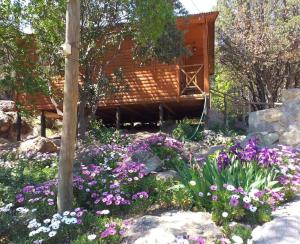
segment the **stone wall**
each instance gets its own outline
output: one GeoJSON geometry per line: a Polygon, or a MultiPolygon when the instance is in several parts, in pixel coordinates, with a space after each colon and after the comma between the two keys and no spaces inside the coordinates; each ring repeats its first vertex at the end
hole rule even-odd
{"type": "Polygon", "coordinates": [[[293,88],[295,89],[282,90],[282,99],[283,103],[281,107],[257,111],[249,114],[249,130],[250,136],[257,136],[260,140],[262,144],[269,145],[276,144],[276,143],[293,146],[300,146],[300,89],[293,88]]]}

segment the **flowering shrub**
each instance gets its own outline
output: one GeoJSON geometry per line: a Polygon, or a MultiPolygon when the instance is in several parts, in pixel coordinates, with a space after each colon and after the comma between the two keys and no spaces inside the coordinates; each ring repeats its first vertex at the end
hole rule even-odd
{"type": "MultiPolygon", "coordinates": [[[[239,144],[231,145],[222,151],[210,156],[207,160],[197,158],[185,159],[183,143],[162,134],[156,134],[143,140],[138,141],[126,146],[126,144],[91,145],[82,150],[83,157],[76,157],[80,163],[76,164],[73,181],[74,195],[74,210],[61,215],[57,214],[56,206],[57,184],[55,177],[57,170],[57,155],[34,155],[30,154],[18,157],[14,154],[7,154],[1,158],[4,162],[19,161],[16,167],[6,167],[0,170],[0,191],[1,195],[0,201],[14,201],[14,203],[4,205],[0,202],[0,236],[5,235],[9,241],[17,243],[26,243],[27,239],[31,242],[38,243],[42,240],[55,243],[61,241],[76,243],[85,243],[97,241],[101,243],[118,243],[129,226],[126,221],[122,223],[116,216],[141,213],[153,204],[158,205],[162,208],[199,209],[205,209],[211,212],[214,220],[218,223],[223,225],[225,230],[230,221],[263,222],[268,221],[272,210],[281,202],[293,196],[300,183],[300,151],[282,146],[277,149],[259,148],[256,139],[251,139],[243,148],[239,144]],[[157,180],[154,174],[146,175],[145,165],[134,161],[132,155],[146,152],[155,153],[164,163],[163,167],[176,170],[179,178],[164,180],[157,180]]],[[[204,243],[204,239],[200,237],[193,237],[183,242],[204,243]]],[[[235,236],[247,240],[243,233],[228,231],[228,236],[235,236]]],[[[226,238],[220,243],[228,243],[226,238]]],[[[177,238],[179,242],[184,240],[177,238]]]]}

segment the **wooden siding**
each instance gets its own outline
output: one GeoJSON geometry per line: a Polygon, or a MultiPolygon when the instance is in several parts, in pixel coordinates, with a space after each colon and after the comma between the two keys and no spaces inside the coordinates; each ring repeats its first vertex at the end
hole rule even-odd
{"type": "MultiPolygon", "coordinates": [[[[189,96],[181,94],[183,79],[181,69],[187,65],[200,65],[204,66],[197,76],[199,87],[207,92],[209,88],[208,79],[208,75],[214,73],[214,23],[218,12],[207,13],[189,16],[187,19],[179,18],[177,21],[177,25],[180,30],[184,31],[184,38],[185,44],[190,50],[193,55],[186,57],[182,57],[172,64],[164,64],[154,61],[150,65],[140,66],[132,57],[132,42],[129,38],[122,43],[120,52],[116,55],[107,68],[106,73],[110,76],[115,69],[121,68],[124,81],[120,88],[120,92],[105,98],[99,102],[99,109],[103,110],[120,106],[166,103],[179,104],[193,104],[191,101],[202,100],[203,96],[195,94],[195,96],[189,96]]],[[[28,108],[32,108],[33,103],[38,110],[54,111],[55,107],[49,97],[41,94],[36,94],[33,96],[26,94],[17,94],[17,100],[24,104],[26,104],[28,108]]],[[[57,97],[63,97],[63,79],[54,79],[52,87],[57,97]]],[[[62,104],[59,102],[60,110],[62,104]]]]}

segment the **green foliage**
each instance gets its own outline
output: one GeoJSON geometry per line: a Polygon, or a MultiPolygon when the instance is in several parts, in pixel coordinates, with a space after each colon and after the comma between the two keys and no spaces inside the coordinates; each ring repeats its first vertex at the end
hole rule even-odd
{"type": "Polygon", "coordinates": [[[242,224],[238,224],[238,223],[232,227],[226,226],[224,227],[226,235],[229,236],[238,236],[242,238],[245,244],[246,242],[247,244],[247,240],[251,239],[252,230],[251,227],[242,224]]]}
{"type": "Polygon", "coordinates": [[[13,163],[13,167],[0,167],[0,203],[8,202],[13,202],[16,195],[24,185],[29,184],[34,184],[46,181],[52,179],[56,176],[58,159],[57,157],[51,157],[47,159],[39,158],[41,159],[23,158],[18,158],[14,152],[1,155],[2,161],[9,163],[13,163]]]}
{"type": "Polygon", "coordinates": [[[91,141],[94,139],[104,144],[109,144],[113,143],[127,145],[128,141],[127,137],[123,135],[122,134],[121,132],[112,127],[107,127],[101,122],[103,121],[96,120],[92,120],[90,124],[90,128],[89,133],[90,137],[89,141],[91,141]]]}
{"type": "Polygon", "coordinates": [[[198,130],[197,131],[197,126],[191,124],[191,122],[187,119],[183,119],[185,120],[180,121],[176,128],[172,131],[172,135],[177,139],[182,141],[191,140],[195,141],[199,141],[203,139],[202,128],[198,128],[198,130]]]}
{"type": "Polygon", "coordinates": [[[40,75],[42,71],[40,67],[36,64],[32,49],[35,45],[34,39],[31,35],[27,35],[22,32],[22,28],[28,23],[24,22],[24,18],[25,14],[23,1],[11,1],[3,0],[0,5],[0,74],[1,72],[0,81],[0,87],[2,91],[6,92],[7,96],[12,99],[14,94],[19,93],[26,92],[30,94],[38,92],[47,93],[47,87],[45,82],[40,75]]]}
{"type": "Polygon", "coordinates": [[[241,187],[248,192],[252,189],[259,189],[274,188],[278,183],[276,180],[278,173],[276,168],[268,169],[270,168],[263,168],[255,162],[245,164],[232,156],[230,166],[226,168],[220,172],[217,166],[217,159],[218,153],[214,154],[216,155],[211,155],[203,166],[198,172],[199,176],[202,180],[203,190],[209,189],[209,185],[216,184],[221,187],[225,184],[231,184],[237,187],[241,187]]]}

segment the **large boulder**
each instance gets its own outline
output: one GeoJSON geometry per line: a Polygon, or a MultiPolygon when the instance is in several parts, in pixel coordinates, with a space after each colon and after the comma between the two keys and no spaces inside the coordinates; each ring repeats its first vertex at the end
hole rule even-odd
{"type": "Polygon", "coordinates": [[[50,139],[42,137],[37,137],[23,142],[20,144],[19,151],[21,153],[28,153],[26,152],[36,153],[40,152],[41,153],[52,153],[57,152],[58,149],[54,142],[53,143],[50,139]]]}
{"type": "Polygon", "coordinates": [[[150,173],[152,172],[159,171],[162,167],[164,165],[164,161],[160,159],[160,158],[151,152],[145,151],[135,152],[131,157],[131,160],[137,163],[140,163],[145,165],[145,167],[146,173],[150,173]]]}
{"type": "Polygon", "coordinates": [[[13,118],[2,111],[0,109],[0,136],[1,136],[8,133],[10,129],[13,122],[13,118]]]}
{"type": "Polygon", "coordinates": [[[298,100],[291,101],[287,103],[285,103],[283,104],[282,109],[283,115],[281,119],[281,123],[285,125],[296,124],[300,123],[300,99],[298,100]]]}
{"type": "Polygon", "coordinates": [[[295,123],[295,125],[291,125],[286,129],[288,130],[281,135],[280,135],[279,139],[279,143],[285,145],[295,146],[300,145],[300,124],[296,125],[295,123]]]}
{"type": "Polygon", "coordinates": [[[300,100],[300,89],[298,88],[293,88],[291,89],[286,89],[282,91],[282,100],[284,104],[288,103],[292,101],[295,101],[300,100]]]}
{"type": "Polygon", "coordinates": [[[0,100],[0,110],[6,112],[15,111],[15,103],[14,101],[6,100],[0,100]]]}
{"type": "Polygon", "coordinates": [[[165,244],[174,243],[176,237],[183,236],[197,237],[200,236],[206,239],[206,243],[216,243],[218,239],[222,238],[222,232],[215,224],[212,220],[210,213],[200,212],[190,212],[174,211],[170,211],[158,216],[146,215],[133,220],[131,226],[126,235],[122,243],[141,244],[149,244],[156,243],[165,244]]]}
{"type": "Polygon", "coordinates": [[[168,171],[158,172],[156,175],[156,180],[166,181],[171,180],[178,178],[178,173],[174,170],[166,170],[168,171]]]}
{"type": "Polygon", "coordinates": [[[283,114],[281,110],[276,108],[271,108],[273,109],[268,109],[252,112],[249,115],[249,132],[263,132],[261,131],[273,132],[277,131],[281,129],[281,125],[280,122],[282,120],[283,114]]]}

